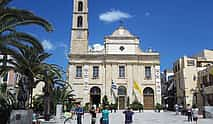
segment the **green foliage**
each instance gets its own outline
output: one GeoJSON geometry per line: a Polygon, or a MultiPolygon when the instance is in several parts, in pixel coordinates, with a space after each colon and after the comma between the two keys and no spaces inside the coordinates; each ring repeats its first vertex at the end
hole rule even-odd
{"type": "Polygon", "coordinates": [[[129,108],[130,104],[130,99],[128,95],[127,100],[127,105],[129,108]]]}
{"type": "Polygon", "coordinates": [[[84,112],[89,112],[90,107],[90,103],[85,103],[84,107],[83,105],[84,112]]]}
{"type": "MultiPolygon", "coordinates": [[[[35,25],[39,26],[43,28],[47,31],[52,31],[52,26],[49,22],[42,18],[37,16],[33,13],[29,11],[15,8],[8,7],[9,3],[13,0],[1,0],[0,3],[0,44],[1,54],[8,55],[12,57],[6,60],[0,59],[0,63],[5,63],[7,64],[0,65],[0,75],[1,75],[11,70],[12,70],[19,73],[20,75],[25,76],[29,79],[27,83],[29,90],[27,98],[30,98],[29,96],[31,96],[31,100],[32,100],[32,89],[35,87],[37,82],[35,80],[37,76],[37,75],[42,73],[44,67],[43,66],[45,65],[44,60],[50,56],[50,54],[44,52],[43,46],[42,45],[39,40],[30,34],[26,32],[19,31],[17,27],[25,26],[30,25],[35,25]]],[[[30,101],[30,105],[33,103],[30,101]]]]}
{"type": "Polygon", "coordinates": [[[117,110],[118,106],[118,104],[114,103],[116,104],[112,104],[112,102],[109,106],[111,110],[112,109],[117,110]]]}
{"type": "Polygon", "coordinates": [[[162,105],[159,103],[157,103],[155,107],[155,109],[159,111],[163,109],[162,105]]]}
{"type": "Polygon", "coordinates": [[[35,112],[42,113],[44,110],[44,99],[43,95],[37,95],[33,97],[33,111],[35,112]]]}
{"type": "Polygon", "coordinates": [[[1,123],[6,124],[9,120],[10,114],[12,110],[12,109],[16,109],[17,105],[16,107],[17,103],[16,100],[13,94],[8,90],[7,89],[7,85],[6,83],[2,84],[0,82],[0,121],[1,123]]]}
{"type": "MultiPolygon", "coordinates": [[[[74,94],[73,95],[73,91],[70,86],[70,85],[66,84],[68,85],[66,85],[62,87],[55,87],[52,92],[53,96],[51,100],[52,107],[51,105],[50,107],[52,115],[53,114],[55,114],[56,106],[58,104],[62,104],[64,108],[63,107],[63,111],[67,111],[71,110],[71,109],[73,106],[73,102],[72,102],[74,94]]],[[[44,103],[45,95],[37,95],[39,96],[35,96],[33,102],[33,104],[34,108],[33,106],[34,111],[42,113],[44,110],[44,106],[45,108],[44,103]]]]}
{"type": "Polygon", "coordinates": [[[136,101],[134,101],[130,106],[131,109],[136,110],[143,110],[143,106],[140,102],[136,101]]]}
{"type": "Polygon", "coordinates": [[[198,105],[194,104],[193,103],[192,108],[197,108],[197,106],[198,105]]]}
{"type": "Polygon", "coordinates": [[[105,106],[109,105],[108,97],[105,95],[102,100],[102,105],[105,106]]]}

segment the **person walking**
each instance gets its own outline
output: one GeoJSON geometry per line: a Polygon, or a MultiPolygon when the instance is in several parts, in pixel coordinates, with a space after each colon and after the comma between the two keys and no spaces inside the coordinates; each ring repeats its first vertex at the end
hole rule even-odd
{"type": "Polygon", "coordinates": [[[179,115],[179,105],[177,104],[175,104],[175,107],[176,115],[179,115]]]}
{"type": "Polygon", "coordinates": [[[76,107],[75,112],[77,116],[77,124],[82,124],[82,115],[84,114],[83,109],[84,108],[81,108],[80,104],[77,104],[77,109],[76,107]]]}
{"type": "Polygon", "coordinates": [[[132,124],[133,120],[132,120],[134,112],[130,110],[132,109],[128,108],[127,110],[123,112],[125,115],[125,124],[132,124]]]}
{"type": "Polygon", "coordinates": [[[91,117],[91,124],[95,124],[96,122],[96,111],[94,107],[92,107],[90,111],[91,117]]]}
{"type": "Polygon", "coordinates": [[[109,115],[108,106],[104,106],[102,111],[102,115],[103,119],[102,120],[102,124],[109,124],[109,115]]]}
{"type": "Polygon", "coordinates": [[[187,110],[188,122],[192,122],[192,109],[190,105],[191,104],[187,104],[187,110]]]}

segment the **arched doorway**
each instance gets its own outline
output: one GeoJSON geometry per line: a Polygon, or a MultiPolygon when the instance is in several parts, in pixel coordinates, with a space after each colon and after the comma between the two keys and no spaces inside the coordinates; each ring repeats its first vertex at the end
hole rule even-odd
{"type": "Polygon", "coordinates": [[[101,89],[98,87],[92,87],[90,90],[90,103],[93,105],[97,105],[95,106],[99,107],[99,105],[101,102],[101,89]]]}
{"type": "Polygon", "coordinates": [[[126,103],[127,90],[126,87],[123,86],[119,86],[118,91],[118,105],[119,109],[125,109],[126,103]]]}
{"type": "Polygon", "coordinates": [[[144,109],[147,110],[153,110],[154,108],[154,92],[152,88],[148,87],[143,90],[144,100],[144,109]]]}

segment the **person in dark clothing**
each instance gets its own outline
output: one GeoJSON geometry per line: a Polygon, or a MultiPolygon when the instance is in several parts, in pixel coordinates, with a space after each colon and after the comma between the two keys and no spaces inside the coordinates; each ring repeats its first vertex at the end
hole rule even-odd
{"type": "Polygon", "coordinates": [[[82,118],[83,112],[83,108],[80,107],[80,104],[78,104],[76,110],[75,108],[75,112],[77,116],[77,124],[82,124],[82,118]]]}
{"type": "Polygon", "coordinates": [[[188,122],[192,122],[192,109],[189,103],[187,106],[187,110],[188,122]]]}
{"type": "Polygon", "coordinates": [[[125,124],[131,124],[133,122],[133,118],[132,120],[134,112],[131,111],[129,107],[127,110],[123,112],[125,115],[125,124]]]}
{"type": "Polygon", "coordinates": [[[96,122],[96,112],[94,107],[92,107],[90,111],[91,116],[92,116],[91,120],[91,124],[95,124],[96,122]]]}

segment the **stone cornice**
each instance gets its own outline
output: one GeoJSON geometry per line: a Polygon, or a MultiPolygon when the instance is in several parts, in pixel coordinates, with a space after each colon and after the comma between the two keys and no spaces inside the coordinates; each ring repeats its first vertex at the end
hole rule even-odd
{"type": "Polygon", "coordinates": [[[108,55],[110,54],[106,55],[102,54],[98,55],[86,54],[82,55],[72,54],[69,56],[70,58],[69,64],[120,64],[124,63],[133,64],[155,64],[159,65],[160,63],[160,56],[158,54],[152,55],[108,55]]]}

